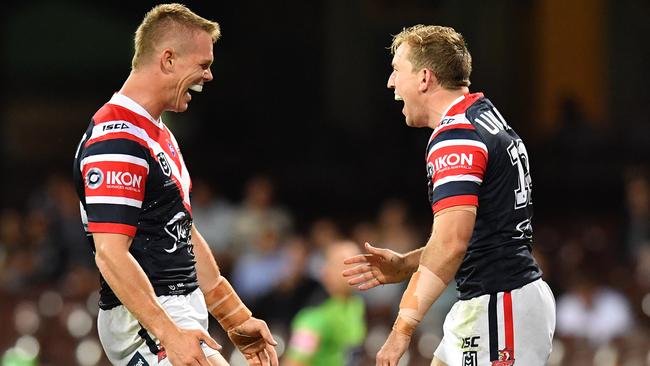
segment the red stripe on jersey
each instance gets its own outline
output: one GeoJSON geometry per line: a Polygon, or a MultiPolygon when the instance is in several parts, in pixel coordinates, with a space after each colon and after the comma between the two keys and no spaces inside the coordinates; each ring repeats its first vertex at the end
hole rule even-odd
{"type": "Polygon", "coordinates": [[[88,231],[92,233],[113,233],[126,235],[131,237],[135,237],[136,232],[137,228],[134,226],[124,224],[114,223],[106,223],[88,222],[88,231]]]}
{"type": "Polygon", "coordinates": [[[505,342],[506,350],[510,351],[510,359],[515,359],[514,344],[514,330],[513,321],[512,300],[510,292],[504,292],[503,298],[505,335],[505,342]]]}
{"type": "Polygon", "coordinates": [[[438,201],[432,205],[432,210],[434,214],[442,210],[450,207],[466,205],[474,206],[478,206],[478,196],[474,195],[461,195],[457,196],[453,196],[442,199],[438,201]]]}
{"type": "Polygon", "coordinates": [[[480,98],[483,97],[483,93],[464,94],[465,98],[450,108],[445,116],[451,116],[464,113],[473,103],[480,98]]]}
{"type": "Polygon", "coordinates": [[[143,166],[129,162],[109,161],[97,161],[85,163],[82,174],[85,180],[84,184],[86,197],[99,196],[123,197],[143,201],[145,193],[145,186],[147,178],[147,168],[143,166]]]}
{"type": "Polygon", "coordinates": [[[432,153],[428,158],[427,162],[433,169],[432,180],[434,183],[438,180],[448,176],[457,175],[472,175],[482,180],[487,167],[488,156],[486,151],[477,146],[465,145],[453,145],[439,148],[432,153]]]}

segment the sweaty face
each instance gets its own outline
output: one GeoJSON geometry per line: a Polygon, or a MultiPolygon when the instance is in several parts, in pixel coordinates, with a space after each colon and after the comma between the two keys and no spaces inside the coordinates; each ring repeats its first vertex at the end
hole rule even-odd
{"type": "Polygon", "coordinates": [[[408,59],[408,55],[410,48],[406,43],[402,43],[397,49],[393,58],[392,63],[393,70],[388,79],[387,87],[393,89],[395,94],[395,100],[399,101],[403,101],[404,105],[402,112],[405,117],[407,125],[413,127],[422,127],[427,126],[427,122],[421,102],[421,94],[419,90],[421,79],[421,72],[414,71],[412,63],[408,59]]]}
{"type": "Polygon", "coordinates": [[[213,78],[210,69],[213,59],[213,44],[210,35],[206,32],[196,32],[187,40],[188,44],[183,52],[179,53],[174,71],[177,77],[174,89],[174,98],[173,105],[171,109],[176,112],[182,112],[188,109],[188,104],[192,97],[191,92],[201,92],[204,84],[213,78]]]}

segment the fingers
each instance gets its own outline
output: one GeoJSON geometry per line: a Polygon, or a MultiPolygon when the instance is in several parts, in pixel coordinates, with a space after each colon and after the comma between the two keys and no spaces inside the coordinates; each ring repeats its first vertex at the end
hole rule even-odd
{"type": "Polygon", "coordinates": [[[279,362],[277,354],[274,346],[268,345],[267,344],[266,351],[267,351],[269,355],[270,361],[271,366],[279,366],[279,362]]]}
{"type": "Polygon", "coordinates": [[[372,278],[372,279],[359,285],[358,288],[359,290],[363,290],[363,291],[371,289],[381,285],[382,283],[376,278],[372,278]]]}
{"type": "Polygon", "coordinates": [[[366,242],[365,245],[366,250],[371,254],[379,256],[383,258],[387,258],[387,254],[388,252],[386,249],[374,247],[370,243],[366,242]]]}
{"type": "Polygon", "coordinates": [[[352,268],[347,269],[341,272],[344,277],[349,277],[365,273],[371,271],[372,268],[370,264],[366,263],[360,265],[358,265],[352,268]]]}
{"type": "Polygon", "coordinates": [[[260,320],[261,324],[260,329],[260,333],[262,337],[265,341],[267,343],[274,346],[277,346],[277,343],[272,336],[265,322],[261,321],[260,320]]]}
{"type": "Polygon", "coordinates": [[[368,271],[359,276],[352,278],[348,280],[348,284],[352,286],[358,285],[371,280],[375,278],[374,274],[372,272],[368,271]]]}
{"type": "Polygon", "coordinates": [[[264,349],[257,354],[260,360],[262,366],[270,366],[270,361],[269,356],[266,350],[267,349],[264,349]]]}
{"type": "Polygon", "coordinates": [[[204,342],[211,348],[217,350],[221,350],[222,346],[217,343],[207,332],[200,330],[198,330],[199,332],[197,336],[198,339],[204,342]]]}
{"type": "Polygon", "coordinates": [[[345,259],[343,263],[347,265],[351,264],[360,263],[366,263],[368,262],[368,258],[372,256],[372,254],[359,254],[345,259]]]}

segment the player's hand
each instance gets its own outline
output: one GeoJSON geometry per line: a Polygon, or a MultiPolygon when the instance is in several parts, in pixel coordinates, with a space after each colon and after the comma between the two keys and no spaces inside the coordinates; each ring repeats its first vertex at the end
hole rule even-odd
{"type": "Polygon", "coordinates": [[[250,366],[279,366],[277,354],[275,350],[277,343],[273,338],[266,323],[262,320],[251,317],[247,321],[227,332],[228,336],[234,344],[244,356],[250,366]]]}
{"type": "Polygon", "coordinates": [[[344,259],[344,264],[359,264],[342,272],[343,276],[349,278],[348,284],[352,286],[357,286],[361,290],[367,290],[383,284],[396,283],[406,280],[412,274],[406,267],[404,255],[388,249],[382,248],[377,248],[366,242],[365,247],[368,254],[362,254],[344,259]]]}
{"type": "Polygon", "coordinates": [[[172,332],[161,339],[161,343],[165,350],[169,363],[175,366],[194,366],[198,365],[205,366],[211,366],[205,355],[201,346],[201,340],[210,347],[216,350],[220,350],[222,348],[206,331],[197,329],[185,329],[177,328],[177,330],[172,332]]]}
{"type": "Polygon", "coordinates": [[[391,331],[390,335],[385,343],[377,354],[376,361],[376,366],[396,366],[402,356],[408,348],[411,339],[412,338],[406,335],[395,331],[391,331]]]}

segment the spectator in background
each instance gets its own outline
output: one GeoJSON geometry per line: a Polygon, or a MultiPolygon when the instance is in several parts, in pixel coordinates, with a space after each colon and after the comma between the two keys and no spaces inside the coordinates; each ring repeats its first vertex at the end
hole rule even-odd
{"type": "Polygon", "coordinates": [[[289,255],[283,246],[283,239],[281,235],[281,229],[270,222],[260,222],[256,228],[257,236],[253,240],[248,250],[240,255],[234,263],[232,276],[234,288],[244,301],[251,304],[252,310],[256,310],[255,301],[267,294],[287,275],[286,270],[290,261],[289,255]]]}
{"type": "Polygon", "coordinates": [[[338,225],[330,218],[321,217],[312,222],[309,231],[309,244],[310,250],[308,254],[308,260],[307,267],[308,275],[313,279],[320,281],[322,268],[325,262],[324,253],[324,249],[331,243],[340,239],[341,235],[338,225]]]}
{"type": "Polygon", "coordinates": [[[212,252],[219,261],[220,267],[223,273],[229,273],[232,265],[233,258],[231,253],[233,237],[233,230],[235,210],[231,204],[225,199],[217,195],[211,185],[203,179],[195,179],[193,182],[192,193],[192,207],[194,222],[197,228],[200,228],[203,236],[208,243],[212,252]]]}
{"type": "Polygon", "coordinates": [[[361,298],[352,294],[353,290],[348,285],[346,280],[340,274],[345,268],[343,262],[345,258],[359,254],[359,248],[355,243],[348,241],[338,241],[329,244],[323,248],[325,261],[321,274],[321,279],[330,297],[318,306],[306,308],[299,312],[292,323],[292,332],[287,352],[283,364],[289,366],[338,366],[346,365],[350,366],[359,364],[361,355],[361,348],[366,332],[364,309],[364,304],[361,298]]]}
{"type": "MultiPolygon", "coordinates": [[[[599,283],[595,274],[576,271],[572,279],[568,291],[559,297],[557,308],[557,331],[559,336],[569,341],[586,340],[594,346],[604,345],[616,338],[624,335],[631,330],[633,323],[631,309],[627,299],[619,291],[599,283]]],[[[579,266],[584,272],[585,265],[579,266]]]]}
{"type": "Polygon", "coordinates": [[[235,242],[234,249],[236,253],[246,253],[252,243],[260,237],[261,228],[267,224],[275,227],[281,237],[286,235],[292,230],[292,220],[288,212],[274,204],[274,186],[268,177],[262,176],[257,176],[250,179],[246,185],[244,200],[241,206],[235,216],[233,238],[235,242]]]}
{"type": "Polygon", "coordinates": [[[307,275],[307,264],[309,249],[306,239],[300,236],[294,236],[288,240],[284,250],[286,254],[287,262],[280,280],[271,291],[256,302],[257,312],[261,318],[268,322],[274,331],[279,331],[285,334],[289,331],[288,326],[298,311],[308,305],[322,302],[327,296],[319,281],[307,275]]]}

